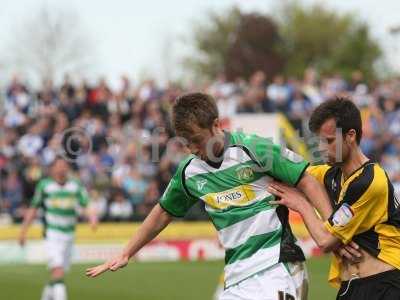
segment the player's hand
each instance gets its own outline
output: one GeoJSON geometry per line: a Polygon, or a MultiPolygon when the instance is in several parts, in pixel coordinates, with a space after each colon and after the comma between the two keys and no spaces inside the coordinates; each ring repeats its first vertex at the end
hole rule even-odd
{"type": "Polygon", "coordinates": [[[274,204],[283,205],[295,211],[299,212],[304,205],[307,201],[303,193],[296,189],[280,182],[273,181],[267,188],[268,192],[281,199],[275,201],[271,201],[268,203],[274,204]]]}
{"type": "Polygon", "coordinates": [[[18,244],[22,247],[24,247],[26,242],[26,235],[22,233],[19,235],[18,242],[18,244]]]}
{"type": "Polygon", "coordinates": [[[128,264],[129,260],[129,257],[125,255],[121,254],[114,258],[113,258],[106,262],[100,265],[90,268],[89,267],[86,271],[86,275],[89,277],[93,278],[109,270],[112,271],[116,271],[124,267],[128,264]]]}
{"type": "Polygon", "coordinates": [[[89,218],[89,222],[91,230],[94,232],[96,232],[98,227],[98,220],[97,216],[93,216],[89,218]]]}
{"type": "Polygon", "coordinates": [[[335,251],[336,255],[346,259],[352,263],[358,263],[360,262],[362,258],[362,254],[359,247],[355,242],[351,241],[348,245],[343,245],[335,251]]]}

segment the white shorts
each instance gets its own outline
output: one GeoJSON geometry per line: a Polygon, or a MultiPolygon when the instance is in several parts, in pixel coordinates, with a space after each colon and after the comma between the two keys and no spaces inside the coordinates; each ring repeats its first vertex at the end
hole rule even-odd
{"type": "Polygon", "coordinates": [[[279,263],[250,277],[243,281],[224,290],[220,295],[219,300],[306,300],[308,291],[308,277],[305,265],[305,263],[300,262],[296,263],[279,263]]]}
{"type": "Polygon", "coordinates": [[[70,265],[72,256],[74,237],[72,236],[65,237],[65,236],[48,232],[46,235],[45,244],[45,249],[48,260],[48,268],[51,269],[58,267],[62,267],[65,271],[69,270],[70,265]]]}

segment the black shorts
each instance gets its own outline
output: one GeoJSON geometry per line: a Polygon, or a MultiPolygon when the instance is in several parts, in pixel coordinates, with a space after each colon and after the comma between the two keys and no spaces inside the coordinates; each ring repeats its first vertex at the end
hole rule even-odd
{"type": "Polygon", "coordinates": [[[340,289],[338,293],[337,300],[400,300],[400,270],[392,270],[381,273],[363,278],[359,278],[348,281],[342,282],[340,289]]]}

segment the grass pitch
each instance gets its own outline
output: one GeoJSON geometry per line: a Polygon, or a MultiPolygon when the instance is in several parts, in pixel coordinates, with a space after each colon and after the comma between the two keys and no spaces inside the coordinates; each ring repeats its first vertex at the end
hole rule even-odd
{"type": "MultiPolygon", "coordinates": [[[[84,274],[88,265],[74,265],[66,278],[67,287],[70,300],[109,300],[114,299],[123,300],[127,299],[144,300],[206,300],[211,299],[223,267],[223,262],[173,262],[151,263],[132,263],[124,269],[115,273],[108,273],[96,279],[87,279],[84,274]]],[[[0,267],[0,298],[12,300],[31,300],[40,299],[41,291],[44,284],[48,279],[48,274],[45,265],[5,265],[0,267]]],[[[326,281],[329,263],[329,259],[325,257],[310,259],[308,264],[311,281],[309,300],[326,300],[335,299],[335,290],[329,287],[326,281]]]]}

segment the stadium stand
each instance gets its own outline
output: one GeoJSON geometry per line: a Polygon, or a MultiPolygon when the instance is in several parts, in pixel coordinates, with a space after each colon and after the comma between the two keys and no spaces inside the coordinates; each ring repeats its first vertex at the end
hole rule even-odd
{"type": "MultiPolygon", "coordinates": [[[[7,224],[20,222],[25,209],[29,204],[36,182],[45,175],[46,169],[56,155],[62,154],[71,162],[74,172],[88,188],[92,202],[96,207],[102,221],[140,221],[146,216],[162,194],[180,159],[187,153],[178,141],[169,139],[173,136],[169,118],[169,110],[175,97],[187,91],[201,90],[211,93],[217,99],[222,121],[227,120],[241,113],[281,113],[292,127],[300,132],[301,136],[308,136],[307,121],[313,107],[335,95],[348,94],[363,111],[363,132],[362,149],[370,158],[381,163],[394,183],[396,189],[400,191],[400,79],[395,79],[367,84],[360,72],[354,72],[353,77],[348,81],[338,75],[319,77],[313,69],[307,69],[302,79],[286,78],[279,76],[269,79],[261,72],[256,72],[248,81],[241,79],[229,83],[222,76],[206,85],[185,87],[173,84],[162,87],[150,79],[134,86],[127,77],[121,77],[120,89],[112,90],[105,79],[100,79],[97,84],[91,85],[84,81],[75,84],[67,75],[59,87],[46,80],[39,89],[35,89],[15,76],[1,92],[0,137],[0,222],[7,224]]],[[[186,220],[201,220],[207,218],[199,204],[186,216],[186,220]]]]}

